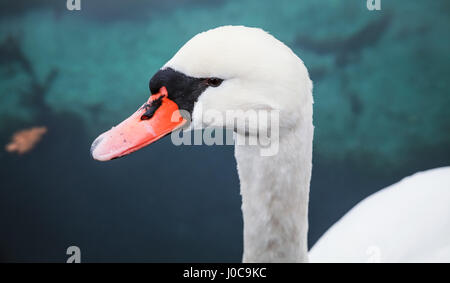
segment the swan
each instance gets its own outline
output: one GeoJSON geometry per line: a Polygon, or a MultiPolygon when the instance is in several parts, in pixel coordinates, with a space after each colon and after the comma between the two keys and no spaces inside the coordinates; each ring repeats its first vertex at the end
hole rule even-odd
{"type": "MultiPolygon", "coordinates": [[[[304,63],[290,48],[262,29],[239,26],[223,26],[196,35],[183,46],[149,81],[150,97],[135,113],[115,127],[96,138],[91,147],[91,154],[95,160],[106,161],[127,155],[187,125],[186,113],[191,116],[191,128],[205,127],[206,109],[225,115],[228,110],[264,110],[278,113],[278,145],[276,154],[265,156],[261,154],[261,145],[236,144],[235,149],[242,201],[242,209],[244,224],[244,243],[243,262],[325,262],[342,261],[361,262],[369,261],[450,261],[450,167],[442,168],[416,174],[367,198],[350,211],[326,232],[308,254],[307,244],[309,192],[312,166],[313,124],[313,85],[304,63]]],[[[232,128],[237,138],[260,137],[252,122],[242,125],[219,119],[212,121],[207,125],[232,128]]],[[[268,138],[272,142],[276,139],[274,135],[268,138]]]]}

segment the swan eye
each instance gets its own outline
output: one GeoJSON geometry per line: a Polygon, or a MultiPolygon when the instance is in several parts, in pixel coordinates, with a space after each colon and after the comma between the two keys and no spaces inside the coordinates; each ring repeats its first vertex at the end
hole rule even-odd
{"type": "Polygon", "coordinates": [[[220,86],[223,81],[223,79],[215,78],[210,78],[206,79],[206,81],[207,85],[212,87],[216,87],[220,86]]]}

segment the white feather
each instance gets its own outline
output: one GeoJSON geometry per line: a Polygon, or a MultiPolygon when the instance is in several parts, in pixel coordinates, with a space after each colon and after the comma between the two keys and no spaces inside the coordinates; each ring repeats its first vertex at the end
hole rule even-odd
{"type": "Polygon", "coordinates": [[[353,208],[339,221],[330,228],[313,247],[310,253],[310,260],[314,262],[368,262],[372,261],[387,262],[450,262],[450,166],[417,173],[368,197],[353,208]]]}

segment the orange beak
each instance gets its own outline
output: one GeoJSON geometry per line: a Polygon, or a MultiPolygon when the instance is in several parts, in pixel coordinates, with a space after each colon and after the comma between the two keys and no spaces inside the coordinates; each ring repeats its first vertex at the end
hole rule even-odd
{"type": "Polygon", "coordinates": [[[108,161],[129,154],[142,148],[156,141],[182,126],[187,121],[181,116],[177,104],[168,98],[168,94],[166,88],[162,87],[158,93],[151,95],[147,102],[132,115],[121,123],[110,130],[100,135],[93,143],[91,147],[91,153],[93,158],[100,161],[108,161]]]}

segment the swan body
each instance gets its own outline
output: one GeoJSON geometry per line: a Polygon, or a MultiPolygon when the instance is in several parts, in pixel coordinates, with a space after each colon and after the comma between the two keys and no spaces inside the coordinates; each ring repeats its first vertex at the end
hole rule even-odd
{"type": "MultiPolygon", "coordinates": [[[[191,128],[199,128],[213,126],[234,129],[237,139],[249,137],[262,139],[257,127],[258,121],[250,121],[245,125],[239,125],[226,119],[217,119],[217,113],[224,116],[230,111],[264,110],[279,113],[279,123],[276,128],[277,135],[269,135],[269,142],[277,144],[277,152],[269,156],[261,155],[262,146],[255,144],[235,144],[235,154],[241,189],[244,224],[244,262],[308,262],[307,240],[309,191],[312,167],[313,115],[312,83],[305,65],[286,45],[261,29],[238,26],[225,26],[200,33],[187,42],[150,80],[150,99],[131,116],[117,126],[99,136],[92,144],[91,152],[94,159],[105,161],[126,155],[159,139],[186,124],[188,119],[180,113],[184,111],[192,117],[191,128]],[[205,110],[212,110],[216,116],[210,118],[205,110]]],[[[402,214],[396,221],[417,220],[421,225],[428,217],[427,230],[443,232],[440,236],[416,239],[437,243],[435,239],[444,239],[448,234],[448,210],[443,204],[434,212],[430,210],[423,216],[419,208],[402,205],[402,211],[394,209],[399,200],[415,200],[419,206],[420,197],[432,190],[434,185],[421,183],[428,186],[414,190],[400,189],[374,195],[359,205],[325,235],[313,249],[311,256],[314,261],[343,260],[362,260],[361,250],[373,238],[381,241],[374,241],[388,257],[390,252],[402,252],[405,257],[396,257],[400,260],[407,259],[409,255],[416,256],[410,249],[413,243],[402,238],[407,234],[391,229],[407,227],[406,231],[413,233],[410,238],[415,238],[413,230],[420,227],[414,223],[393,222],[385,227],[378,225],[386,218],[394,219],[392,214],[402,214]],[[364,229],[375,235],[371,238],[365,236],[354,244],[347,239],[357,239],[362,233],[357,229],[364,229]],[[353,227],[350,222],[358,222],[362,228],[353,227]],[[375,227],[392,228],[381,232],[375,227]],[[398,246],[407,243],[411,244],[403,249],[398,246]]],[[[433,195],[440,193],[449,196],[449,189],[436,189],[433,195]]],[[[436,244],[434,255],[437,259],[442,251],[436,244]]]]}
{"type": "Polygon", "coordinates": [[[309,255],[312,262],[450,262],[450,167],[443,167],[414,174],[366,198],[355,206],[325,233],[313,247],[309,255]]]}

